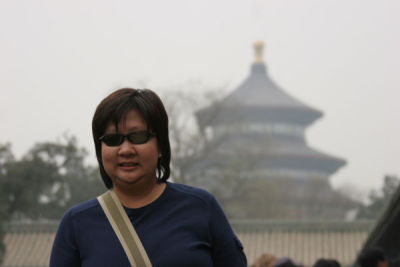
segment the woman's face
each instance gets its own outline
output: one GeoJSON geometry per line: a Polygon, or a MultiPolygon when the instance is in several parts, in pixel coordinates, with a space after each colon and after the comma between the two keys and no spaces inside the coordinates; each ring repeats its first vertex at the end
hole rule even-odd
{"type": "MultiPolygon", "coordinates": [[[[146,143],[140,144],[133,144],[125,138],[122,144],[118,146],[107,146],[103,141],[101,145],[102,161],[105,171],[111,179],[114,186],[124,186],[136,184],[150,183],[156,181],[156,171],[158,159],[158,147],[156,137],[152,136],[146,143]]],[[[128,134],[129,133],[139,131],[146,131],[148,130],[146,122],[143,119],[140,113],[135,110],[130,110],[125,116],[118,125],[118,132],[114,124],[110,123],[105,130],[105,134],[116,133],[128,134]]]]}

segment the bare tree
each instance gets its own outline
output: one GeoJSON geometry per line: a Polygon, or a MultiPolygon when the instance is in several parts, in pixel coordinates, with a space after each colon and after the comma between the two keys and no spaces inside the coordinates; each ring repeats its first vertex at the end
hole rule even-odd
{"type": "Polygon", "coordinates": [[[195,116],[195,112],[205,105],[214,103],[218,101],[217,94],[218,90],[204,90],[199,93],[195,93],[186,91],[171,90],[163,96],[169,119],[169,125],[171,148],[172,152],[171,175],[176,182],[183,183],[194,182],[195,177],[194,172],[195,165],[205,159],[216,147],[219,139],[211,138],[206,132],[200,129],[195,116]]]}

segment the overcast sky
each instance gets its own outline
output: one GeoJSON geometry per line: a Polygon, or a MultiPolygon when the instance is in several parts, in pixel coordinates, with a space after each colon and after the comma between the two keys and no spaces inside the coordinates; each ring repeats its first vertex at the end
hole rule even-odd
{"type": "Polygon", "coordinates": [[[252,42],[262,39],[266,44],[264,57],[271,77],[291,95],[324,112],[324,116],[307,130],[307,138],[310,145],[332,155],[346,159],[349,163],[331,178],[333,185],[353,184],[363,191],[380,185],[385,174],[400,174],[400,52],[400,1],[392,0],[252,0],[204,0],[136,1],[72,0],[66,1],[44,0],[1,0],[0,5],[0,117],[1,121],[0,142],[11,142],[15,154],[21,157],[36,141],[56,141],[65,131],[78,137],[79,143],[90,151],[90,159],[94,159],[91,136],[91,118],[98,102],[112,90],[123,86],[140,87],[144,85],[164,94],[169,89],[182,87],[186,90],[198,90],[186,85],[198,80],[209,88],[226,87],[228,92],[233,90],[247,77],[253,58],[252,42]]]}

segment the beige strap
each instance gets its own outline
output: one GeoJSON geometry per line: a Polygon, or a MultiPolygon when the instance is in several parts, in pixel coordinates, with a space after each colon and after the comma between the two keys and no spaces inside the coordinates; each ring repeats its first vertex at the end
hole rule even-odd
{"type": "Polygon", "coordinates": [[[136,232],[133,227],[133,225],[127,215],[114,191],[110,190],[97,198],[110,223],[120,242],[125,252],[132,267],[152,267],[151,263],[143,246],[136,232]]]}

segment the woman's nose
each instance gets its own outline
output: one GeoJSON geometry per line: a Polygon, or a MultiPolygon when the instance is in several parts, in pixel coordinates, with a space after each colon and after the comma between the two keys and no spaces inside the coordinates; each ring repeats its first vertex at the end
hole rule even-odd
{"type": "Polygon", "coordinates": [[[136,155],[136,153],[135,146],[125,138],[125,139],[121,145],[120,146],[119,151],[118,149],[118,154],[121,156],[129,156],[136,155]]]}

